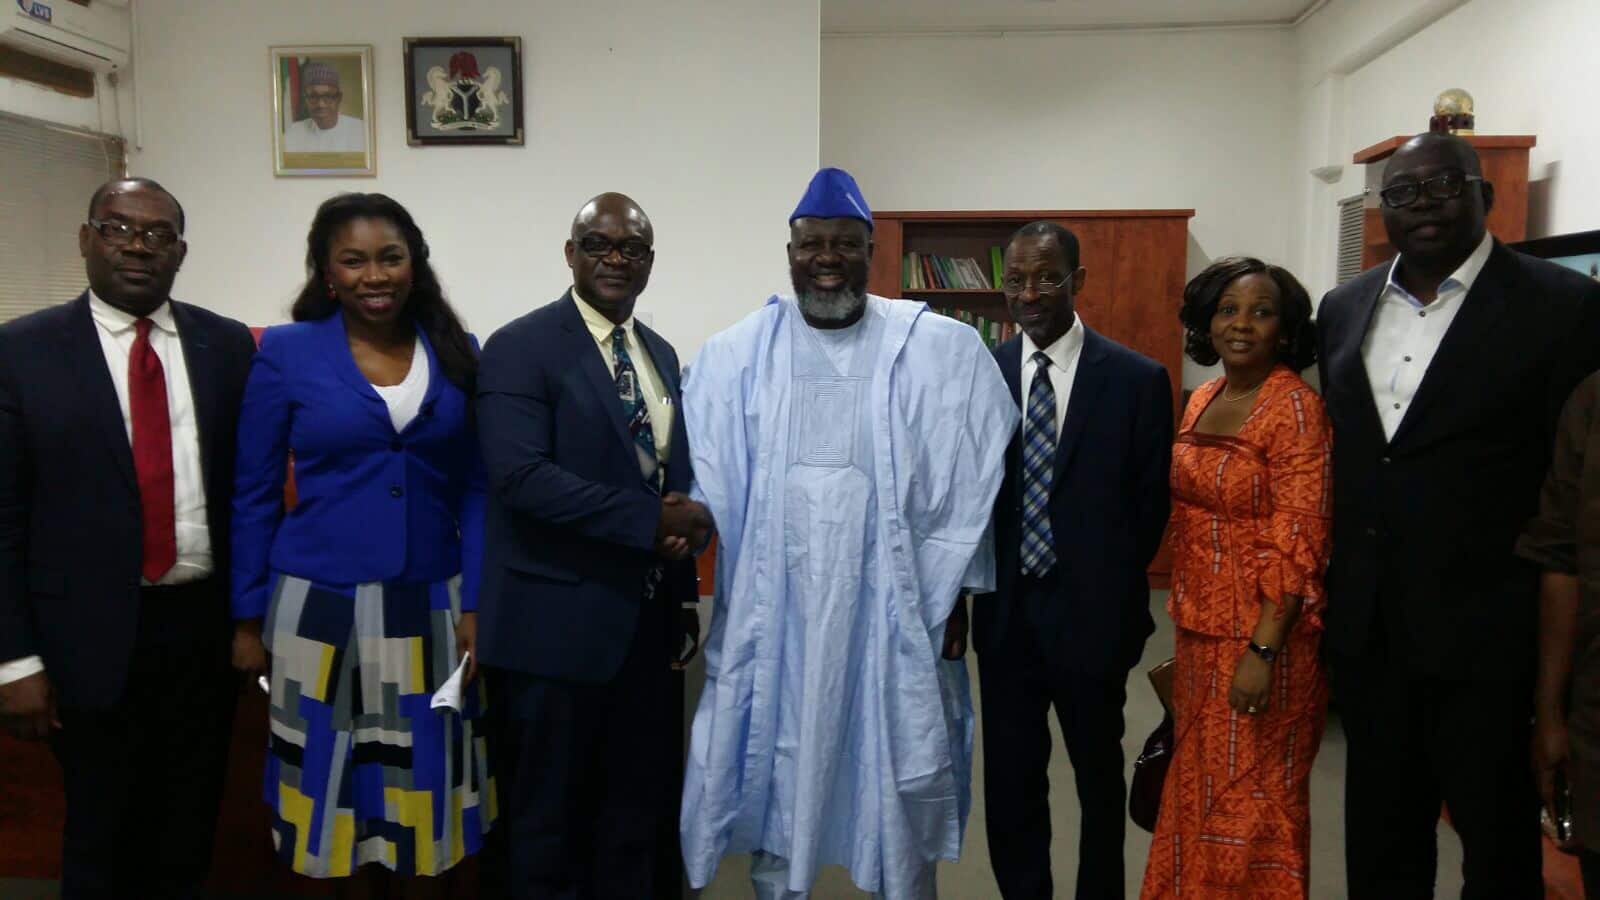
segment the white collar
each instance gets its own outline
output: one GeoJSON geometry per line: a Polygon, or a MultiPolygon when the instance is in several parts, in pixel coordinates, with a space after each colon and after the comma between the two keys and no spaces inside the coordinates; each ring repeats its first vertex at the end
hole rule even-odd
{"type": "MultiPolygon", "coordinates": [[[[111,333],[133,330],[139,317],[115,307],[100,298],[90,288],[88,292],[91,315],[97,323],[111,333]]],[[[164,301],[161,305],[147,316],[158,329],[173,335],[178,333],[170,302],[164,301]]]]}
{"type": "MultiPolygon", "coordinates": [[[[1075,314],[1073,323],[1069,330],[1042,351],[1050,360],[1053,366],[1063,371],[1070,371],[1072,364],[1080,354],[1085,338],[1085,330],[1081,317],[1075,314]]],[[[1040,350],[1026,333],[1022,335],[1022,360],[1025,365],[1032,361],[1033,355],[1040,350]]]]}
{"type": "Polygon", "coordinates": [[[631,314],[620,326],[610,320],[581,296],[575,285],[570,292],[585,324],[597,341],[609,341],[615,328],[621,327],[625,333],[631,333],[634,329],[634,318],[631,314]]]}
{"type": "MultiPolygon", "coordinates": [[[[1494,237],[1486,230],[1480,243],[1461,265],[1439,284],[1437,293],[1442,293],[1453,287],[1458,287],[1464,292],[1469,292],[1488,260],[1493,248],[1494,237]]],[[[1396,277],[1402,258],[1398,255],[1391,264],[1385,289],[1399,291],[1403,296],[1412,300],[1417,301],[1399,282],[1396,277]]]]}

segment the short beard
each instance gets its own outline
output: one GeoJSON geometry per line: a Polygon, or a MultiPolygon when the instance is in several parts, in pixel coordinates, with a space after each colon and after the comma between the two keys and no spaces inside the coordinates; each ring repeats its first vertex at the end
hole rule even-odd
{"type": "Polygon", "coordinates": [[[866,293],[848,286],[834,291],[822,291],[801,289],[797,284],[797,302],[804,316],[814,322],[843,324],[859,317],[866,303],[866,293]]]}

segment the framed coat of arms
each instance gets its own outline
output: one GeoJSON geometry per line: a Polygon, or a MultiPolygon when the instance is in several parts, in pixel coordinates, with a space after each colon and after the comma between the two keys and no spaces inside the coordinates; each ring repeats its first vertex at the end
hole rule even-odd
{"type": "Polygon", "coordinates": [[[407,144],[414,146],[478,144],[524,145],[524,123],[520,37],[473,37],[469,38],[404,38],[407,144]]]}

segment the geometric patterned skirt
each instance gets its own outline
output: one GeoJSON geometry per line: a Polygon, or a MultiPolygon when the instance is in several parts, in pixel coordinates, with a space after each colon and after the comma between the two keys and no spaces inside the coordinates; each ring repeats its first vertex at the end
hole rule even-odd
{"type": "Polygon", "coordinates": [[[482,721],[485,703],[482,677],[467,687],[462,713],[430,709],[431,696],[456,668],[455,622],[460,611],[459,576],[431,584],[392,582],[330,587],[280,573],[275,584],[263,634],[271,657],[271,723],[263,797],[273,812],[273,837],[280,859],[297,873],[318,878],[350,876],[359,866],[375,862],[403,876],[440,874],[479,849],[498,812],[482,721]]]}
{"type": "Polygon", "coordinates": [[[1200,634],[1180,628],[1177,632],[1173,699],[1176,745],[1164,783],[1157,826],[1151,844],[1141,898],[1161,898],[1304,898],[1309,894],[1309,779],[1326,718],[1327,682],[1318,654],[1319,635],[1294,632],[1274,663],[1269,705],[1261,714],[1239,714],[1229,707],[1226,698],[1246,641],[1200,634]]]}

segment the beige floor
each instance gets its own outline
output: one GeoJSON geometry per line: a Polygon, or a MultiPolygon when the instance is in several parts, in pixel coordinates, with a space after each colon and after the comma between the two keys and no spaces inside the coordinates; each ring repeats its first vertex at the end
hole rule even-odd
{"type": "MultiPolygon", "coordinates": [[[[1342,779],[1345,754],[1343,735],[1336,721],[1331,722],[1314,770],[1312,788],[1313,825],[1312,900],[1341,900],[1345,895],[1343,875],[1342,779]]],[[[1058,730],[1051,728],[1056,740],[1050,768],[1054,871],[1057,898],[1070,898],[1077,862],[1078,810],[1074,784],[1058,730]]],[[[974,786],[974,809],[967,828],[961,861],[940,865],[939,888],[943,900],[981,900],[999,897],[989,864],[984,827],[983,783],[980,774],[974,786]]],[[[1160,707],[1142,673],[1150,666],[1171,655],[1174,636],[1164,610],[1164,591],[1154,595],[1158,631],[1146,648],[1145,659],[1130,677],[1124,746],[1129,768],[1147,736],[1161,718],[1160,707]]],[[[747,857],[730,857],[700,896],[701,900],[730,900],[751,897],[747,857]]],[[[1440,825],[1438,898],[1459,896],[1461,853],[1458,839],[1447,826],[1440,825]]],[[[1130,823],[1125,851],[1128,897],[1137,897],[1150,836],[1130,823]]],[[[812,895],[817,900],[868,897],[854,887],[842,868],[829,867],[819,879],[812,895]]],[[[976,771],[982,771],[982,715],[980,707],[976,771]]],[[[969,668],[975,681],[976,667],[969,655],[969,668]]],[[[691,697],[699,686],[690,682],[691,697]]]]}

